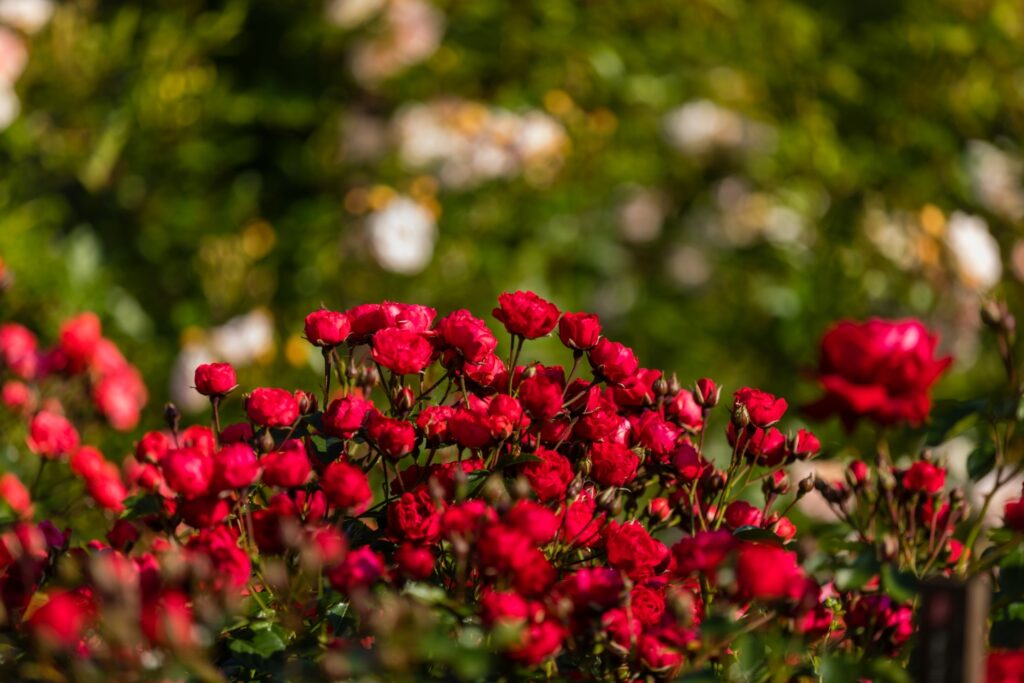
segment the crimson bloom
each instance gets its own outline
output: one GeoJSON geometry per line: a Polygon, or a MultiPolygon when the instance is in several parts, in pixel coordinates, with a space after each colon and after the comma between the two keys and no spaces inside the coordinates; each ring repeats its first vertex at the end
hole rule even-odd
{"type": "Polygon", "coordinates": [[[194,376],[195,388],[201,394],[207,396],[221,396],[230,392],[237,386],[237,377],[233,366],[228,363],[212,363],[200,365],[196,368],[194,376]]]}
{"type": "Polygon", "coordinates": [[[306,316],[304,327],[306,339],[313,345],[326,348],[330,348],[343,343],[347,340],[352,330],[352,325],[347,314],[324,309],[320,309],[312,312],[306,316]]]}
{"type": "Polygon", "coordinates": [[[257,388],[250,395],[246,403],[247,414],[250,420],[257,424],[269,427],[282,427],[291,425],[299,418],[299,405],[295,396],[286,390],[277,388],[257,388]]]}
{"type": "Polygon", "coordinates": [[[411,329],[385,328],[372,335],[372,357],[377,363],[399,375],[420,373],[429,365],[434,351],[432,344],[419,332],[411,329]]]}
{"type": "Polygon", "coordinates": [[[494,317],[503,323],[507,330],[512,334],[521,336],[527,339],[533,339],[546,335],[552,331],[558,321],[560,313],[556,306],[530,291],[517,291],[513,293],[504,293],[499,296],[499,306],[492,311],[494,317]]]}
{"type": "Polygon", "coordinates": [[[936,357],[937,335],[930,333],[920,321],[912,319],[895,321],[872,319],[865,322],[842,321],[827,331],[822,340],[818,375],[818,379],[825,393],[818,401],[807,407],[807,412],[818,419],[837,414],[849,430],[860,419],[868,419],[882,425],[905,423],[918,426],[927,418],[931,405],[930,389],[952,362],[951,357],[936,357]]]}

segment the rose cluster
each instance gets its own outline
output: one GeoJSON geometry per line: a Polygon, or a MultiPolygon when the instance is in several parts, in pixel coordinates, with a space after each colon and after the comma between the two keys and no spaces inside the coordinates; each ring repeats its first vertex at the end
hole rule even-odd
{"type": "MultiPolygon", "coordinates": [[[[960,497],[944,492],[945,470],[924,457],[898,468],[883,458],[874,468],[854,461],[844,482],[790,481],[789,467],[821,455],[822,443],[809,429],[792,427],[788,401],[757,388],[739,387],[729,397],[708,377],[684,388],[677,378],[642,366],[632,348],[604,336],[597,315],[564,312],[532,292],[503,293],[493,313],[510,340],[499,356],[499,337],[487,322],[462,309],[440,317],[428,306],[390,302],[309,313],[304,334],[324,355],[323,384],[312,391],[259,386],[242,394],[230,364],[198,366],[194,388],[210,400],[214,426],[183,426],[172,406],[166,430],[146,432],[119,469],[86,444],[59,411],[26,407],[28,449],[49,461],[65,461],[107,514],[104,535],[82,542],[46,521],[34,522],[32,493],[13,474],[0,478],[0,496],[17,516],[0,539],[0,584],[4,638],[27,653],[11,667],[74,662],[83,671],[136,675],[143,670],[219,672],[230,679],[274,670],[284,677],[477,678],[486,670],[578,679],[669,679],[687,671],[725,674],[747,634],[771,632],[796,645],[773,666],[805,668],[829,652],[902,656],[912,633],[912,602],[886,591],[878,576],[884,563],[900,571],[950,573],[968,552],[953,535],[966,513],[960,497]],[[814,540],[800,535],[793,505],[817,490],[878,565],[861,582],[844,581],[823,562],[807,563],[814,540]],[[572,362],[565,367],[527,360],[525,341],[556,333],[572,362]],[[246,420],[221,427],[220,410],[234,403],[246,420]]],[[[886,423],[899,412],[852,402],[843,409],[886,423]]],[[[17,374],[30,362],[7,340],[3,363],[17,374]]],[[[62,349],[91,334],[78,323],[62,339],[62,349]]],[[[60,367],[93,367],[95,351],[67,360],[60,367]]],[[[856,376],[863,386],[880,365],[865,363],[856,376]]],[[[901,406],[905,397],[894,390],[886,395],[901,406]]]]}

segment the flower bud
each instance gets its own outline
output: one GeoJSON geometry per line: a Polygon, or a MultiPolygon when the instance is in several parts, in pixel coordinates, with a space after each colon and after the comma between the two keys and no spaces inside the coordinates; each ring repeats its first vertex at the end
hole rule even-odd
{"type": "Polygon", "coordinates": [[[655,395],[662,397],[668,395],[669,391],[669,382],[663,377],[661,377],[655,381],[652,387],[655,395]]]}
{"type": "Polygon", "coordinates": [[[668,392],[671,396],[677,394],[681,391],[682,387],[677,375],[674,372],[668,382],[668,392]]]}
{"type": "Polygon", "coordinates": [[[801,498],[814,489],[816,480],[815,475],[812,473],[798,483],[797,497],[801,498]]]}
{"type": "Polygon", "coordinates": [[[721,387],[717,387],[714,381],[708,378],[702,378],[697,381],[694,394],[698,404],[707,409],[711,409],[717,405],[719,401],[721,392],[721,387]]]}
{"type": "Polygon", "coordinates": [[[179,429],[181,416],[181,412],[174,403],[170,402],[165,404],[164,411],[164,418],[166,423],[173,433],[177,433],[179,429]]]}
{"type": "Polygon", "coordinates": [[[751,424],[749,413],[745,404],[738,404],[735,408],[732,414],[732,423],[741,431],[751,424]]]}
{"type": "Polygon", "coordinates": [[[671,515],[671,507],[667,499],[663,497],[659,497],[651,500],[649,504],[649,513],[652,518],[661,521],[666,521],[671,515]]]}

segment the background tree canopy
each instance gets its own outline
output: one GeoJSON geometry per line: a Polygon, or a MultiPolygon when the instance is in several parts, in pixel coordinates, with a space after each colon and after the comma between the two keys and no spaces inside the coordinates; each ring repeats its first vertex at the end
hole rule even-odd
{"type": "Polygon", "coordinates": [[[148,420],[156,423],[171,361],[180,353],[178,394],[196,360],[223,355],[230,337],[247,386],[292,367],[305,375],[318,358],[291,323],[322,302],[336,309],[387,298],[488,313],[500,291],[529,287],[568,309],[600,312],[608,333],[687,382],[707,373],[732,388],[739,377],[801,402],[814,392],[802,375],[828,322],[840,317],[920,315],[959,359],[944,387],[952,393],[970,366],[995,376],[999,363],[978,335],[977,304],[994,289],[1016,300],[1024,270],[1024,250],[1018,242],[1024,206],[1018,145],[1024,125],[1024,8],[1013,0],[810,2],[541,0],[125,1],[0,1],[0,68],[7,83],[0,106],[9,126],[0,136],[0,253],[18,281],[2,305],[48,332],[70,311],[94,309],[145,373],[155,399],[148,420]]]}

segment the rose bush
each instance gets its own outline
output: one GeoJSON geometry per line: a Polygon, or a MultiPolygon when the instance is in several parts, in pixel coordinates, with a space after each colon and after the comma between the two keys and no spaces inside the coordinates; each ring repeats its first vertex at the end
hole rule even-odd
{"type": "MultiPolygon", "coordinates": [[[[1011,680],[1019,665],[1014,636],[1022,589],[1007,578],[1019,573],[1024,500],[1005,504],[1005,526],[981,536],[991,493],[976,515],[934,451],[891,452],[883,439],[870,463],[853,459],[840,479],[794,474],[812,459],[838,456],[840,447],[821,443],[781,397],[752,387],[737,387],[730,405],[709,377],[685,388],[675,376],[642,367],[632,349],[602,337],[596,315],[560,312],[534,293],[501,296],[494,314],[511,336],[506,361],[487,322],[462,309],[440,318],[429,308],[390,302],[309,314],[304,333],[325,359],[323,383],[313,391],[263,387],[242,390],[230,365],[202,365],[195,370],[195,389],[210,398],[213,425],[182,425],[179,412],[168,405],[166,430],[146,432],[120,466],[106,459],[74,424],[75,381],[86,394],[109,372],[130,370],[87,315],[67,325],[54,351],[40,351],[32,333],[10,322],[0,329],[7,412],[24,433],[20,470],[0,477],[5,516],[0,540],[1,668],[7,680],[71,675],[77,679],[299,680],[365,678],[383,680],[530,678],[576,680],[661,680],[690,675],[764,681],[823,675],[839,667],[858,679],[899,680],[913,644],[918,584],[930,578],[991,574],[1002,597],[993,613],[991,680],[1011,680]],[[529,360],[523,341],[557,331],[572,365],[546,367],[529,360]],[[812,497],[826,504],[838,521],[828,533],[799,510],[812,497]],[[247,421],[221,426],[219,410],[232,405],[247,421]],[[77,515],[98,517],[102,533],[88,534],[77,515]],[[73,492],[86,490],[92,503],[85,507],[73,492]],[[70,495],[76,514],[61,511],[70,495]]],[[[950,361],[935,358],[936,339],[918,322],[837,325],[824,339],[820,380],[827,393],[810,411],[878,422],[919,424],[927,417],[931,387],[950,361]]],[[[993,492],[1022,473],[1013,458],[1019,386],[1008,397],[989,401],[984,413],[1000,439],[983,441],[966,464],[972,477],[994,476],[993,492]]],[[[965,424],[964,411],[934,419],[925,442],[937,446],[965,424]]],[[[1013,328],[1006,316],[992,323],[1004,342],[1013,328]]]]}

